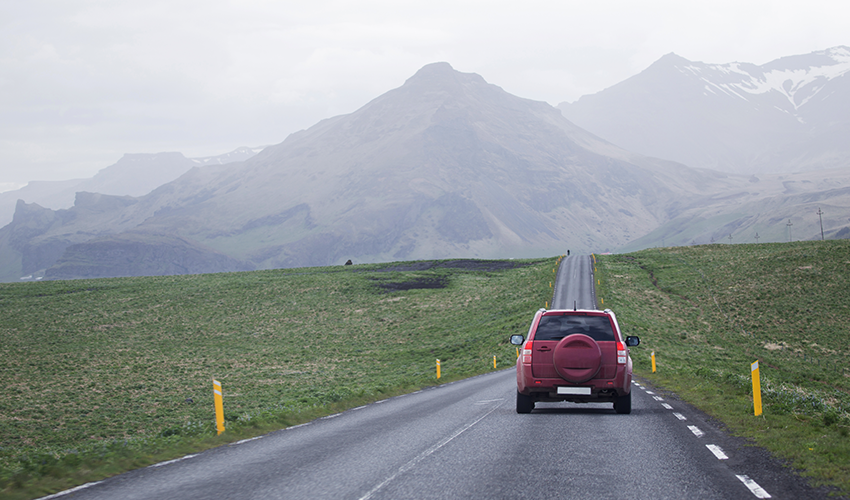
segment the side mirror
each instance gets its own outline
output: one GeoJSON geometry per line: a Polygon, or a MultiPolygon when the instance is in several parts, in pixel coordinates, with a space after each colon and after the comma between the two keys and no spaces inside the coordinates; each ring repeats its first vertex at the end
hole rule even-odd
{"type": "Polygon", "coordinates": [[[524,340],[524,336],[519,334],[515,334],[510,336],[510,342],[512,345],[516,345],[518,346],[523,344],[524,340]]]}
{"type": "Polygon", "coordinates": [[[640,341],[639,337],[635,336],[627,336],[626,339],[626,345],[630,347],[634,347],[639,345],[640,341]]]}

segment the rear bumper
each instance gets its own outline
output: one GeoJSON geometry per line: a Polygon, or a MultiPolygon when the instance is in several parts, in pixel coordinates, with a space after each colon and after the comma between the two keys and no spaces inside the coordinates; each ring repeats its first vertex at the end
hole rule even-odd
{"type": "Polygon", "coordinates": [[[575,384],[560,378],[536,378],[525,375],[522,365],[518,363],[517,370],[517,385],[519,393],[533,397],[535,401],[543,401],[554,402],[559,401],[582,402],[613,402],[618,397],[628,394],[631,389],[631,372],[628,365],[618,366],[616,376],[611,379],[593,379],[583,383],[575,384]],[[558,387],[568,387],[572,388],[585,387],[590,388],[590,394],[558,394],[558,387]]]}

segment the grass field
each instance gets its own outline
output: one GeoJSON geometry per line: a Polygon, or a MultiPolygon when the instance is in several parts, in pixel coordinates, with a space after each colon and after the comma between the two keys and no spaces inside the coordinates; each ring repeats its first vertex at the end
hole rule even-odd
{"type": "Polygon", "coordinates": [[[773,451],[823,484],[837,486],[845,495],[850,494],[850,364],[850,243],[846,240],[752,245],[715,245],[653,249],[630,254],[598,256],[599,297],[616,312],[625,333],[641,336],[641,347],[633,350],[636,372],[673,391],[723,421],[730,429],[773,451]],[[764,416],[753,417],[751,363],[759,360],[764,416]],[[651,374],[650,351],[656,351],[657,373],[651,374]]]}
{"type": "MultiPolygon", "coordinates": [[[[507,343],[509,333],[525,333],[533,312],[551,299],[554,259],[531,261],[404,263],[208,275],[0,284],[0,491],[0,497],[27,498],[313,418],[435,383],[435,359],[440,359],[444,382],[490,371],[494,354],[500,369],[514,364],[515,348],[507,343]],[[215,438],[211,378],[223,382],[227,432],[215,438]]],[[[716,245],[654,249],[623,255],[597,256],[598,298],[615,311],[626,334],[640,335],[642,345],[631,350],[637,373],[676,393],[724,422],[733,431],[774,452],[819,481],[850,495],[850,340],[850,241],[747,245],[716,245]],[[753,417],[750,363],[760,361],[765,415],[753,417]],[[649,352],[656,351],[658,372],[651,374],[649,352]]]]}
{"type": "Polygon", "coordinates": [[[502,369],[515,363],[515,348],[507,342],[509,334],[524,331],[534,311],[552,297],[549,285],[556,259],[534,261],[446,262],[426,270],[423,263],[353,266],[203,275],[0,284],[0,347],[0,496],[30,497],[262,431],[297,423],[349,407],[436,383],[435,361],[441,359],[442,383],[493,370],[493,355],[502,369]],[[227,431],[222,438],[214,438],[212,377],[222,382],[227,431]]]}

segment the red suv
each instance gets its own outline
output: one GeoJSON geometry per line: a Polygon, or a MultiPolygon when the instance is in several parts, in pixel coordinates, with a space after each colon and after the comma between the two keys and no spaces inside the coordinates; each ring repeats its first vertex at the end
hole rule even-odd
{"type": "Polygon", "coordinates": [[[612,402],[615,412],[626,414],[631,412],[631,396],[632,364],[628,348],[639,345],[639,337],[633,336],[623,338],[615,314],[610,310],[550,310],[540,309],[535,315],[530,327],[527,340],[521,335],[512,335],[510,340],[513,345],[523,345],[521,354],[517,360],[517,390],[516,413],[528,413],[532,411],[536,401],[552,402],[559,401],[582,402],[612,402]]]}

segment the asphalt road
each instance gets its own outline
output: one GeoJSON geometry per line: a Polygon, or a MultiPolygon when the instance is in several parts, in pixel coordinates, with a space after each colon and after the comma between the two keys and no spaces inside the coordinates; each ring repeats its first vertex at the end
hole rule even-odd
{"type": "Polygon", "coordinates": [[[595,281],[592,257],[573,255],[564,258],[559,266],[553,293],[551,309],[596,309],[595,281]]]}
{"type": "Polygon", "coordinates": [[[759,449],[725,434],[717,424],[684,403],[643,384],[634,387],[632,414],[618,416],[608,404],[539,403],[530,415],[515,414],[515,371],[509,369],[379,402],[242,443],[219,447],[184,459],[123,474],[62,496],[66,498],[107,499],[477,499],[487,498],[664,499],[700,498],[705,499],[759,498],[745,483],[752,482],[774,498],[823,498],[823,492],[812,490],[759,449]]]}
{"type": "MultiPolygon", "coordinates": [[[[824,491],[808,488],[802,480],[769,457],[767,453],[723,432],[722,427],[675,397],[636,381],[633,389],[632,414],[618,416],[608,404],[539,403],[531,414],[520,415],[515,412],[515,370],[511,368],[367,405],[306,424],[121,475],[48,498],[127,499],[511,499],[515,498],[622,499],[678,499],[823,498],[824,491]]],[[[562,262],[555,299],[578,301],[568,285],[563,291],[561,275],[582,276],[582,267],[591,265],[586,257],[573,256],[562,262]]],[[[577,308],[592,307],[592,303],[577,302],[577,308]]]]}

